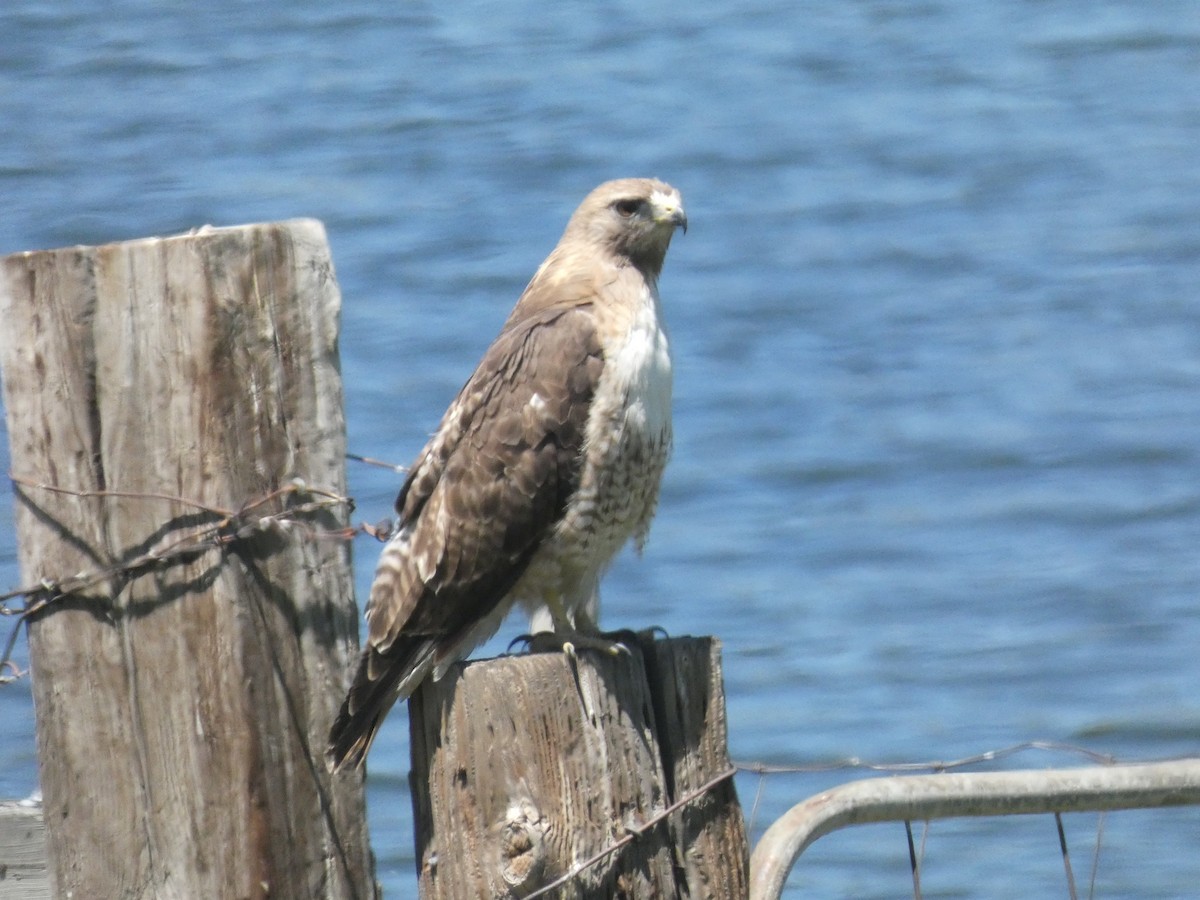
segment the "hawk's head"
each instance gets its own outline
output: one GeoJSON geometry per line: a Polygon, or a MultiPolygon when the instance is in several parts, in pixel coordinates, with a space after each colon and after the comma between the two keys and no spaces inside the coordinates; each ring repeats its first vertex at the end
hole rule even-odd
{"type": "Polygon", "coordinates": [[[568,224],[567,234],[580,237],[628,260],[648,275],[656,278],[661,270],[667,249],[676,227],[687,229],[687,220],[680,193],[668,184],[654,179],[621,179],[604,183],[592,191],[579,206],[568,224]]]}

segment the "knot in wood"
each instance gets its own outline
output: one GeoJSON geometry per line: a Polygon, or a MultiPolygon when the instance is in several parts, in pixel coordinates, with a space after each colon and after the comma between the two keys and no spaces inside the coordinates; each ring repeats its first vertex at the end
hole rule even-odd
{"type": "Polygon", "coordinates": [[[546,853],[544,838],[549,825],[530,800],[521,800],[510,806],[500,827],[498,838],[501,876],[510,889],[517,891],[534,887],[539,881],[545,866],[546,853]]]}

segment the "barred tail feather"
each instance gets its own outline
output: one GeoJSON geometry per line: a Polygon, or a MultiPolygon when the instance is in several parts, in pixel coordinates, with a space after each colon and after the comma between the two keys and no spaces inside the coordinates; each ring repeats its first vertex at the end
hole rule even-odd
{"type": "Polygon", "coordinates": [[[363,651],[352,685],[331,728],[326,753],[327,768],[333,773],[347,767],[360,768],[381,724],[394,703],[409,696],[429,674],[435,664],[436,642],[428,637],[422,637],[396,642],[383,655],[370,646],[363,651]]]}

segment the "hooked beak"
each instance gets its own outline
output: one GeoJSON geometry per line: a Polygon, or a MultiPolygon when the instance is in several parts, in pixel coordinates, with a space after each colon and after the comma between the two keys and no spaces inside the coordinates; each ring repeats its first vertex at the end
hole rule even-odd
{"type": "Polygon", "coordinates": [[[686,235],[688,224],[686,213],[681,204],[667,203],[659,206],[656,211],[655,221],[660,224],[669,224],[675,227],[679,227],[686,235]]]}
{"type": "Polygon", "coordinates": [[[682,206],[677,206],[671,212],[669,216],[669,221],[674,225],[680,228],[685,235],[687,231],[688,223],[686,213],[682,206]]]}

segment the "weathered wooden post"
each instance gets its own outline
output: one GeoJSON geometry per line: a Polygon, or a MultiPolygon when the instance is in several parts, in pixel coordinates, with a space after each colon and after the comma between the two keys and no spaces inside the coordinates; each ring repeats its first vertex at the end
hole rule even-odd
{"type": "Polygon", "coordinates": [[[461,664],[441,681],[425,683],[410,703],[413,763],[412,774],[421,896],[427,900],[472,900],[497,897],[525,897],[544,890],[553,898],[705,898],[709,900],[744,900],[748,893],[748,849],[728,758],[719,647],[711,638],[682,638],[657,641],[639,637],[629,655],[612,656],[583,650],[574,661],[559,653],[522,655],[461,664]]]}
{"type": "Polygon", "coordinates": [[[51,900],[49,881],[46,865],[44,822],[40,809],[17,801],[0,801],[0,899],[5,900],[51,900]]]}
{"type": "Polygon", "coordinates": [[[51,877],[56,897],[367,898],[375,893],[360,779],[327,777],[321,751],[358,635],[347,540],[321,538],[346,529],[343,410],[336,342],[340,300],[322,225],[314,220],[199,231],[178,237],[11,255],[0,265],[0,352],[13,463],[21,566],[25,582],[45,585],[28,630],[51,877]]]}

